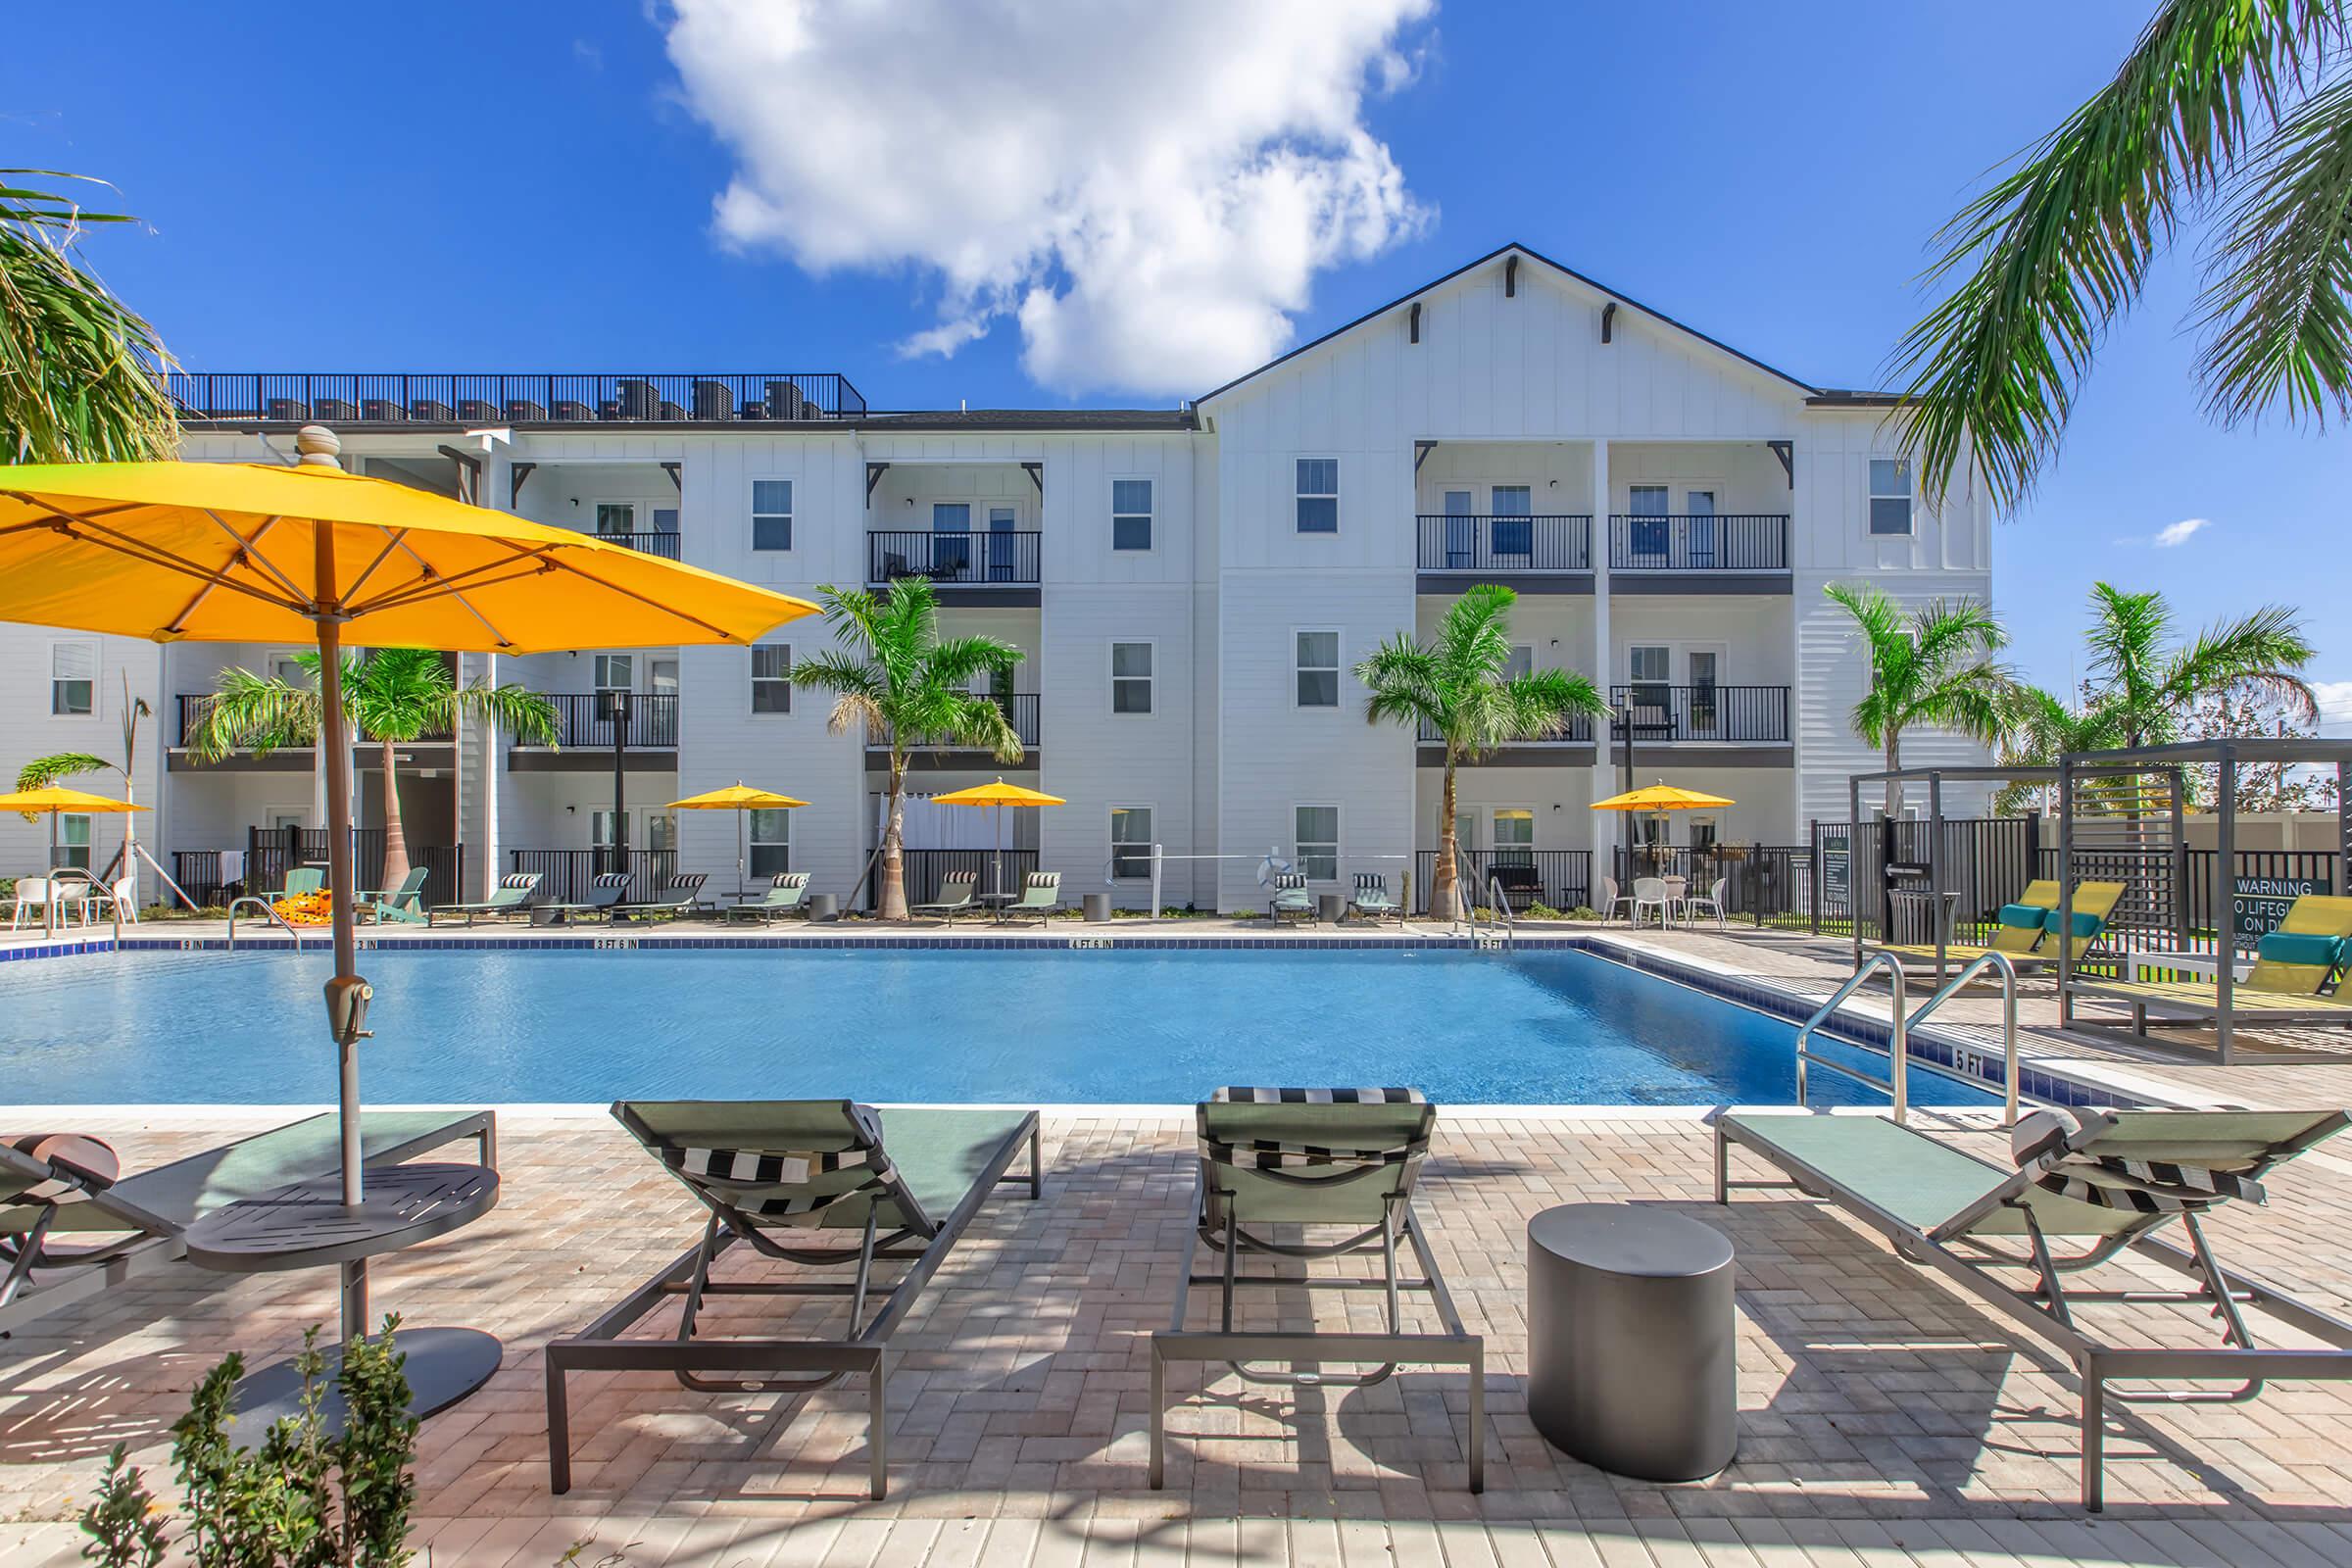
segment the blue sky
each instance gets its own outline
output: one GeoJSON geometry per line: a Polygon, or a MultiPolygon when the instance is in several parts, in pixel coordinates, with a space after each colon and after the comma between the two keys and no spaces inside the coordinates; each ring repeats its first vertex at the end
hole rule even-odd
{"type": "MultiPolygon", "coordinates": [[[[111,6],[107,28],[57,6],[17,16],[0,82],[0,162],[103,174],[149,226],[94,242],[99,267],[192,368],[843,368],[876,407],[1170,403],[1194,366],[1261,339],[1267,318],[1300,341],[1514,237],[1793,373],[1830,385],[1876,385],[1890,346],[1917,313],[1926,239],[1983,176],[2091,91],[2144,22],[2144,7],[2111,4],[1490,7],[1457,3],[1388,25],[1412,0],[1345,0],[1277,39],[1250,26],[1166,37],[1024,21],[1016,0],[967,0],[930,23],[846,40],[824,82],[785,82],[745,47],[785,9],[745,22],[737,0],[703,0],[719,22],[683,41],[638,0],[416,4],[395,8],[111,6]],[[1002,191],[963,163],[949,179],[897,178],[943,145],[978,159],[1001,137],[1029,163],[1064,161],[1115,189],[1089,212],[1095,226],[1185,248],[1203,321],[1234,305],[1230,333],[1138,346],[1116,301],[1038,321],[984,258],[1027,245],[1013,157],[1002,191]],[[1338,125],[1361,133],[1335,163],[1339,196],[1373,209],[1314,260],[1288,259],[1282,207],[1204,239],[1185,225],[1206,191],[1155,178],[1208,132],[1266,112],[1279,139],[1338,125]],[[1223,67],[1283,50],[1265,74],[1234,74],[1172,113],[1199,74],[1187,48],[1223,67]],[[952,357],[905,354],[909,337],[939,329],[965,340],[952,357]],[[752,202],[717,222],[713,204],[751,166],[752,202]],[[1333,107],[1334,81],[1370,75],[1387,87],[1333,107]],[[1080,385],[1108,366],[1135,366],[1136,385],[1080,385]]],[[[2200,416],[2192,373],[2193,257],[2164,267],[2145,306],[2111,338],[2049,478],[1996,539],[1996,593],[2028,674],[2061,688],[2078,673],[2082,601],[2094,577],[2165,589],[2186,623],[2294,602],[2352,720],[2352,553],[2340,544],[2352,459],[2344,441],[2282,428],[2224,434],[2200,416]],[[2189,517],[2207,524],[2171,549],[2153,537],[2189,517]]],[[[1125,275],[1116,250],[1057,253],[1048,279],[1079,304],[1089,266],[1125,275]]]]}

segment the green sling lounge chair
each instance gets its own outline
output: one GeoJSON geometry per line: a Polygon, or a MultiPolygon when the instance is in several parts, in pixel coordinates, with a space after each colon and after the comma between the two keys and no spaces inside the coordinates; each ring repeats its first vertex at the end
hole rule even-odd
{"type": "Polygon", "coordinates": [[[588,898],[583,901],[544,905],[539,907],[550,912],[558,920],[571,922],[587,919],[611,920],[612,910],[620,906],[634,880],[634,874],[626,871],[596,873],[593,878],[588,898]]]}
{"type": "Polygon", "coordinates": [[[2225,1201],[2264,1202],[2261,1180],[2270,1170],[2352,1125],[2345,1111],[2117,1110],[2031,1113],[2012,1132],[2015,1169],[2004,1170],[1889,1120],[1872,1116],[1725,1113],[1716,1120],[1716,1199],[1725,1203],[1734,1189],[1796,1186],[1883,1232],[1904,1258],[1933,1266],[2017,1327],[2041,1339],[2072,1360],[2082,1386],[2082,1501],[2091,1511],[2103,1506],[2104,1402],[2238,1402],[2255,1396],[2269,1379],[2352,1379],[2352,1325],[2220,1264],[2199,1216],[2225,1201]],[[2084,1304],[2189,1303],[2222,1322],[2222,1346],[2194,1348],[2111,1344],[2079,1321],[2076,1311],[2084,1304]],[[2191,1290],[2069,1290],[2063,1277],[2106,1263],[2129,1250],[2196,1280],[2191,1290]],[[2252,1305],[2331,1349],[2259,1348],[2240,1305],[2252,1305]],[[1729,1180],[1728,1156],[1736,1143],[1792,1177],[1788,1182],[1729,1180]],[[2109,1390],[2111,1381],[2240,1386],[2109,1390]],[[2159,1239],[2155,1233],[2177,1221],[2191,1244],[2186,1250],[2159,1239]]]}
{"type": "MultiPolygon", "coordinates": [[[[2055,880],[2036,880],[2029,884],[2016,903],[2002,906],[1989,945],[1948,945],[1943,952],[1947,967],[1963,966],[1989,952],[2003,952],[2019,974],[2057,966],[2060,943],[2055,939],[2060,920],[2060,886],[2055,880]]],[[[2078,884],[2072,901],[2076,932],[2070,943],[2069,962],[2083,962],[2104,932],[2126,885],[2110,881],[2084,881],[2078,884]]],[[[1936,961],[1934,943],[1893,945],[1865,943],[1865,948],[1890,953],[1909,968],[1936,961]]]]}
{"type": "Polygon", "coordinates": [[[861,1371],[868,1379],[870,1493],[878,1500],[886,1488],[886,1379],[888,1341],[998,1185],[1024,1181],[1033,1200],[1043,1194],[1038,1113],[1005,1107],[875,1109],[847,1101],[711,1102],[623,1102],[612,1113],[709,1211],[700,1242],[577,1335],[551,1343],[546,1352],[552,1492],[563,1494],[571,1486],[566,1379],[572,1372],[665,1371],[698,1393],[805,1395],[861,1371]],[[701,1303],[715,1295],[849,1297],[850,1331],[838,1339],[699,1335],[701,1303]],[[854,1283],[819,1282],[756,1266],[752,1278],[713,1280],[713,1264],[739,1243],[763,1259],[854,1269],[854,1283]],[[673,1298],[683,1298],[679,1326],[658,1338],[623,1338],[629,1329],[673,1298]],[[907,1267],[870,1316],[867,1307],[873,1266],[902,1260],[907,1267]],[[1024,1144],[1029,1153],[1026,1174],[1006,1174],[1024,1144]]]}
{"type": "Polygon", "coordinates": [[[763,923],[792,914],[808,915],[807,902],[810,874],[807,872],[785,872],[775,874],[767,891],[760,900],[737,905],[725,909],[726,920],[757,920],[763,923]]]}
{"type": "Polygon", "coordinates": [[[362,892],[356,895],[355,908],[363,917],[371,917],[378,922],[429,923],[422,905],[422,890],[431,873],[427,867],[412,867],[397,887],[387,890],[362,892]]]}
{"type": "Polygon", "coordinates": [[[469,927],[476,917],[510,919],[519,916],[527,918],[531,910],[530,901],[541,880],[540,872],[521,872],[505,875],[488,901],[440,906],[426,911],[427,926],[437,923],[438,918],[463,916],[469,927]]]}
{"type": "MultiPolygon", "coordinates": [[[[34,1139],[0,1140],[0,1333],[8,1333],[54,1310],[150,1275],[184,1254],[184,1232],[199,1219],[229,1203],[262,1196],[297,1181],[327,1177],[340,1169],[340,1121],[333,1113],[322,1113],[155,1168],[112,1180],[64,1156],[40,1158],[24,1152],[34,1139]],[[66,1236],[90,1245],[61,1246],[66,1236]]],[[[368,1110],[362,1121],[363,1157],[370,1166],[401,1162],[467,1138],[477,1141],[480,1164],[497,1165],[495,1113],[368,1110]]]]}
{"type": "Polygon", "coordinates": [[[1403,908],[1389,895],[1384,874],[1358,872],[1354,878],[1354,891],[1349,907],[1355,914],[1374,921],[1384,918],[1393,918],[1402,924],[1403,908]]]}
{"type": "Polygon", "coordinates": [[[696,912],[701,891],[708,878],[708,872],[673,873],[666,879],[654,899],[646,902],[615,904],[610,911],[612,919],[638,919],[650,921],[682,917],[696,912]]]}
{"type": "Polygon", "coordinates": [[[1060,872],[1031,872],[1026,875],[1021,898],[1004,906],[999,919],[1007,920],[1024,915],[1034,915],[1044,925],[1060,906],[1060,872]]]}
{"type": "Polygon", "coordinates": [[[939,900],[913,906],[909,915],[937,914],[945,923],[952,924],[956,914],[980,907],[975,903],[978,871],[951,870],[943,875],[939,900]]]}
{"type": "Polygon", "coordinates": [[[1154,1490],[1164,1485],[1166,1363],[1222,1361],[1248,1382],[1280,1386],[1360,1387],[1386,1380],[1399,1363],[1466,1366],[1469,1375],[1467,1458],[1469,1491],[1484,1491],[1483,1340],[1465,1330],[1411,1208],[1411,1196],[1434,1130],[1437,1111],[1413,1089],[1225,1089],[1196,1108],[1199,1165],[1195,1226],[1169,1325],[1152,1340],[1149,1480],[1154,1490]],[[1242,1288],[1383,1290],[1386,1298],[1386,1333],[1235,1330],[1235,1293],[1242,1288]],[[1290,1259],[1333,1257],[1375,1250],[1383,1260],[1381,1276],[1366,1280],[1242,1273],[1244,1251],[1290,1259]],[[1403,1332],[1400,1292],[1427,1292],[1444,1332],[1403,1332]],[[1191,1290],[1200,1285],[1220,1289],[1219,1327],[1195,1331],[1185,1327],[1191,1290]],[[1352,1364],[1368,1369],[1344,1378],[1250,1365],[1250,1357],[1285,1363],[1352,1364]],[[1398,1277],[1398,1242],[1410,1245],[1423,1277],[1398,1277]],[[1195,1272],[1203,1248],[1222,1256],[1220,1273],[1195,1272]],[[1336,1240],[1309,1242],[1306,1227],[1348,1232],[1336,1240]],[[1274,1226],[1300,1226],[1294,1239],[1275,1240],[1274,1226]]]}
{"type": "Polygon", "coordinates": [[[1277,873],[1272,884],[1274,892],[1268,907],[1269,918],[1278,922],[1285,918],[1303,918],[1311,923],[1317,918],[1318,910],[1314,895],[1308,890],[1306,875],[1296,871],[1277,873]]]}
{"type": "MultiPolygon", "coordinates": [[[[2342,1024],[2352,1028],[2352,997],[2323,992],[2332,975],[2352,960],[2352,896],[2307,894],[2297,898],[2278,929],[2259,940],[2256,961],[2246,979],[2232,986],[2231,1024],[2342,1024]]],[[[2079,976],[2069,983],[2069,995],[2077,1000],[2119,1003],[2130,1006],[2132,1030],[2144,1036],[2149,1015],[2192,1023],[2217,1020],[2221,1009],[2215,981],[2129,981],[2079,976]]]]}

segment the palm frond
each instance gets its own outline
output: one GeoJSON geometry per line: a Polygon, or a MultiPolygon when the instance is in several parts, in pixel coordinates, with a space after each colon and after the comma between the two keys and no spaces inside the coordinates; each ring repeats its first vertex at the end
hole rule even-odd
{"type": "Polygon", "coordinates": [[[1354,667],[1354,678],[1368,693],[1365,717],[1368,723],[1396,722],[1418,727],[1424,723],[1443,729],[1448,715],[1443,668],[1439,656],[1402,631],[1378,646],[1354,667]]]}
{"type": "Polygon", "coordinates": [[[100,771],[122,772],[121,765],[107,759],[90,754],[67,753],[38,758],[27,762],[19,771],[16,788],[22,792],[46,788],[64,779],[100,771]]]}
{"type": "Polygon", "coordinates": [[[2159,685],[2166,700],[2183,707],[2201,698],[2222,695],[2234,688],[2253,691],[2284,708],[2290,717],[2307,724],[2319,720],[2316,693],[2295,673],[2317,655],[2291,610],[2272,605],[2234,620],[2207,627],[2167,662],[2159,685]]]}
{"type": "Polygon", "coordinates": [[[249,748],[260,757],[281,748],[313,745],[318,733],[322,707],[316,685],[298,685],[233,666],[220,672],[214,693],[198,706],[185,740],[190,752],[203,761],[217,761],[241,748],[249,748]]]}
{"type": "Polygon", "coordinates": [[[449,694],[452,716],[463,716],[488,723],[521,744],[559,750],[562,726],[558,705],[545,695],[520,684],[508,683],[491,686],[477,680],[449,694]]]}

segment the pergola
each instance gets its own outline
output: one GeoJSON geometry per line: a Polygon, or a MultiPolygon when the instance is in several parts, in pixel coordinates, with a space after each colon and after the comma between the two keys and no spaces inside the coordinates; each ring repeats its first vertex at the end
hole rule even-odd
{"type": "MultiPolygon", "coordinates": [[[[2249,765],[2333,767],[2336,781],[2338,875],[2352,869],[2352,739],[2251,738],[2217,739],[2065,755],[2057,768],[2060,796],[2059,868],[2062,927],[2071,928],[2078,854],[2099,854],[2099,847],[2082,844],[2084,831],[2112,820],[2125,835],[2165,836],[2185,866],[2182,809],[2190,767],[2216,767],[2213,990],[2210,1003],[2154,997],[2076,974],[2064,942],[2059,953],[2060,1022],[2071,1025],[2077,995],[2132,1004],[2139,1027],[2149,1009],[2194,1023],[2210,1016],[2217,1031],[2217,1056],[2224,1065],[2231,1061],[2236,1005],[2235,876],[2239,767],[2249,765]],[[2081,797],[2107,789],[2107,815],[2079,821],[2081,797]],[[2145,808],[2159,800],[2150,778],[2163,779],[2162,798],[2170,803],[2170,821],[2160,824],[2145,808]]],[[[2344,1005],[2297,1007],[2283,996],[2278,1006],[2263,1004],[2258,1014],[2263,1022],[2352,1021],[2344,1005]]],[[[2187,887],[2180,877],[2168,879],[2170,921],[2185,956],[2195,961],[2204,956],[2189,954],[2187,887]]]]}
{"type": "MultiPolygon", "coordinates": [[[[1936,981],[1943,981],[1950,933],[1941,912],[1948,879],[1943,861],[1943,789],[1947,783],[1985,784],[2059,784],[2060,768],[2043,766],[1920,765],[1851,775],[1849,779],[1849,821],[1858,833],[1863,821],[1863,799],[1865,786],[1925,784],[1927,793],[1927,856],[1924,864],[1934,941],[1936,981]]],[[[1906,867],[1894,858],[1894,817],[1885,818],[1881,830],[1886,837],[1882,862],[1879,895],[1881,946],[1890,946],[1893,931],[1891,879],[1906,867]]],[[[1857,968],[1861,965],[1864,946],[1857,903],[1853,927],[1853,956],[1857,968]]],[[[2027,866],[2029,881],[2035,867],[2027,866]]],[[[1920,874],[1920,867],[1911,867],[1911,874],[1920,874]]]]}

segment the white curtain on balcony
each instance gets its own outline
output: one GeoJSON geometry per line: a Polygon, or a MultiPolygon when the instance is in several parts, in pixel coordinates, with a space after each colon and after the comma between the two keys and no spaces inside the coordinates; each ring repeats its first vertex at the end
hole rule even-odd
{"type": "MultiPolygon", "coordinates": [[[[996,838],[995,813],[966,807],[941,807],[930,796],[909,794],[904,798],[904,845],[908,850],[929,849],[988,850],[1000,847],[996,838]]],[[[879,843],[888,823],[888,799],[884,796],[876,798],[875,843],[879,843]]]]}

